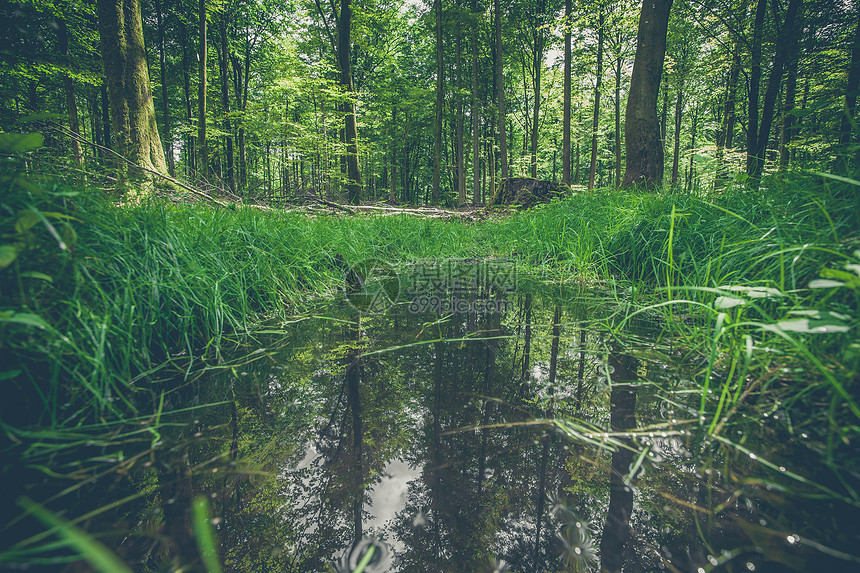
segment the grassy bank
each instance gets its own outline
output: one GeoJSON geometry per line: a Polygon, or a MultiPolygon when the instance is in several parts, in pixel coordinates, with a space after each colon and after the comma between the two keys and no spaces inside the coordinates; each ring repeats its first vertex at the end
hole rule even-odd
{"type": "Polygon", "coordinates": [[[189,370],[202,355],[217,356],[224,336],[248,331],[268,317],[283,317],[306,308],[313,299],[333,294],[342,284],[344,268],[369,257],[394,262],[436,257],[508,256],[527,267],[558,279],[612,280],[643,295],[625,301],[627,315],[646,308],[665,315],[667,328],[693,352],[711,359],[702,384],[710,384],[711,370],[718,367],[729,377],[721,382],[722,401],[701,408],[716,421],[744,384],[780,361],[798,363],[813,373],[804,394],[834,398],[833,416],[859,414],[854,399],[857,367],[855,334],[858,287],[857,281],[860,216],[854,185],[811,176],[771,182],[769,189],[758,194],[738,187],[709,200],[686,195],[644,194],[607,190],[573,196],[505,219],[474,224],[421,219],[412,216],[318,217],[249,208],[217,209],[155,201],[124,207],[97,193],[48,184],[14,186],[4,202],[3,231],[18,255],[0,273],[2,309],[0,344],[7,359],[2,373],[12,398],[3,403],[2,418],[8,428],[30,425],[73,426],[86,420],[122,417],[136,413],[131,394],[166,364],[189,370]],[[829,279],[826,288],[808,289],[811,280],[829,279]]]}

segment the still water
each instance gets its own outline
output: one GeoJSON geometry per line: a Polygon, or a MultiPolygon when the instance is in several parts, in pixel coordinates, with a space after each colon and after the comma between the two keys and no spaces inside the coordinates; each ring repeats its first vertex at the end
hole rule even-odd
{"type": "Polygon", "coordinates": [[[776,404],[761,417],[740,404],[711,435],[699,415],[704,360],[664,336],[660,321],[643,314],[619,327],[626,311],[624,293],[519,281],[506,270],[468,261],[465,267],[385,272],[310,313],[245,339],[216,366],[150,382],[148,394],[163,414],[81,445],[69,467],[74,480],[28,480],[27,493],[72,518],[106,506],[81,524],[138,571],[202,570],[189,510],[193,498],[208,498],[223,566],[226,571],[366,572],[757,571],[858,571],[858,505],[850,483],[858,480],[825,467],[819,445],[803,438],[801,423],[776,404]],[[481,276],[465,287],[470,272],[481,276]]]}

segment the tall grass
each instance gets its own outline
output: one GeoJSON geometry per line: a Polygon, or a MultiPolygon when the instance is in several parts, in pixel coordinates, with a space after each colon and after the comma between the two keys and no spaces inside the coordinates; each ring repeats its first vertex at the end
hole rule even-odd
{"type": "MultiPolygon", "coordinates": [[[[665,309],[669,327],[693,350],[710,359],[703,381],[703,409],[712,370],[725,355],[728,386],[721,386],[716,412],[724,412],[736,399],[751,368],[749,347],[764,347],[764,340],[812,348],[802,334],[785,337],[765,329],[798,309],[850,309],[857,296],[849,289],[819,293],[806,288],[828,265],[833,266],[858,247],[859,218],[855,187],[850,183],[798,175],[787,181],[771,180],[769,190],[757,193],[734,187],[708,199],[686,194],[647,194],[614,190],[575,195],[504,219],[471,225],[406,216],[320,217],[250,208],[220,209],[155,200],[121,207],[97,192],[71,190],[54,184],[38,195],[26,187],[15,188],[4,203],[4,230],[15,233],[26,210],[57,215],[56,224],[44,216],[25,231],[27,247],[13,264],[0,272],[0,345],[9,357],[0,375],[16,389],[3,407],[3,423],[12,428],[37,423],[58,427],[135,414],[134,391],[146,392],[163,365],[190,370],[204,356],[217,357],[225,336],[248,331],[267,318],[286,317],[337,291],[343,283],[343,267],[373,257],[393,262],[435,257],[506,256],[560,279],[624,280],[639,292],[651,291],[651,309],[665,309]],[[720,297],[744,299],[736,308],[720,309],[720,297]],[[778,294],[748,300],[751,287],[778,294]]],[[[823,379],[834,376],[816,357],[819,347],[811,354],[823,379]]],[[[852,340],[848,334],[827,340],[830,349],[852,340]]],[[[845,384],[829,384],[845,399],[845,384]]]]}

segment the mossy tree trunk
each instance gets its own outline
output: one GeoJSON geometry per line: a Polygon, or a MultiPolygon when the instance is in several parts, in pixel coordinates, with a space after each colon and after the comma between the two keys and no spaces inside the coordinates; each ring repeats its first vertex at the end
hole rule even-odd
{"type": "MultiPolygon", "coordinates": [[[[134,165],[166,174],[167,170],[164,153],[158,133],[151,87],[146,60],[140,8],[140,0],[98,0],[99,31],[111,114],[114,148],[134,165]]],[[[134,174],[146,180],[152,180],[152,174],[144,171],[134,174]]]]}
{"type": "Polygon", "coordinates": [[[624,186],[636,184],[652,187],[661,186],[663,177],[663,145],[660,138],[661,130],[656,111],[665,54],[668,23],[672,0],[646,0],[642,6],[637,34],[637,45],[625,117],[625,167],[624,186]]]}

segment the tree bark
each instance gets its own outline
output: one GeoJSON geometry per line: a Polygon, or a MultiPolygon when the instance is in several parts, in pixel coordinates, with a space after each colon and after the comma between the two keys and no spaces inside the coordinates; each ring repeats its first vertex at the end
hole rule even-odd
{"type": "Polygon", "coordinates": [[[480,177],[480,110],[478,94],[479,86],[479,56],[478,33],[480,13],[478,9],[477,0],[472,0],[471,10],[474,21],[472,27],[471,41],[472,57],[471,94],[472,146],[472,168],[473,172],[472,193],[473,203],[478,203],[480,199],[481,184],[480,177]]]}
{"type": "Polygon", "coordinates": [[[767,0],[758,0],[754,22],[750,59],[751,65],[749,79],[748,118],[747,141],[747,149],[746,168],[747,174],[751,174],[755,169],[755,155],[757,148],[757,143],[759,119],[759,96],[761,80],[761,61],[762,57],[761,46],[767,0]]]}
{"type": "Polygon", "coordinates": [[[563,117],[563,138],[562,161],[562,182],[569,185],[571,182],[571,107],[572,85],[572,56],[570,22],[572,10],[572,0],[565,0],[564,74],[563,117]]]}
{"type": "Polygon", "coordinates": [[[198,174],[204,180],[208,179],[209,171],[208,145],[206,139],[206,102],[207,80],[206,72],[207,68],[206,62],[207,58],[207,17],[205,0],[199,0],[199,80],[198,103],[198,151],[199,155],[198,162],[198,174]]]}
{"type": "MultiPolygon", "coordinates": [[[[70,132],[80,137],[80,123],[75,94],[73,80],[67,73],[63,77],[64,89],[66,100],[70,132]]],[[[59,50],[66,59],[66,63],[70,69],[72,64],[68,38],[68,30],[66,22],[63,18],[57,17],[58,30],[59,50]]],[[[77,165],[82,166],[84,162],[83,155],[80,143],[77,138],[72,138],[71,142],[74,160],[77,165]]]]}
{"type": "Polygon", "coordinates": [[[615,78],[615,99],[614,103],[615,119],[615,187],[621,187],[621,167],[622,161],[621,146],[620,92],[622,69],[622,58],[619,56],[616,61],[615,78]]]}
{"type": "Polygon", "coordinates": [[[442,115],[444,103],[444,78],[442,32],[442,15],[441,0],[434,0],[435,27],[436,37],[436,94],[434,140],[434,157],[431,202],[436,205],[439,201],[440,191],[441,159],[442,133],[442,115]]]}
{"type": "Polygon", "coordinates": [[[463,104],[461,95],[462,79],[462,46],[461,27],[459,18],[456,23],[456,68],[457,72],[456,81],[457,92],[456,109],[456,131],[458,204],[461,206],[466,203],[466,167],[464,133],[464,123],[463,104]]]}
{"type": "Polygon", "coordinates": [[[170,176],[175,178],[176,174],[175,167],[175,161],[173,155],[173,149],[172,134],[170,125],[169,102],[168,98],[166,64],[164,41],[164,23],[162,15],[162,9],[161,0],[155,0],[155,6],[158,34],[161,89],[162,105],[162,123],[165,137],[165,141],[167,145],[166,154],[167,165],[170,176]]]}
{"type": "Polygon", "coordinates": [[[858,15],[858,22],[855,28],[854,40],[851,55],[848,72],[848,78],[846,87],[844,109],[840,127],[840,132],[839,143],[842,145],[848,145],[852,140],[852,134],[854,130],[854,115],[858,93],[858,87],[860,87],[860,3],[856,3],[856,7],[858,15]]]}
{"type": "MultiPolygon", "coordinates": [[[[354,103],[350,100],[345,106],[346,113],[345,118],[344,139],[346,145],[347,191],[349,204],[356,205],[361,202],[361,178],[358,160],[356,116],[354,103]]],[[[338,33],[337,52],[341,86],[350,98],[354,91],[351,58],[351,27],[352,15],[351,0],[341,0],[338,22],[338,33]]]]}
{"type": "MultiPolygon", "coordinates": [[[[796,34],[794,23],[801,4],[802,0],[790,0],[778,38],[776,51],[764,98],[762,103],[761,120],[755,142],[755,146],[748,152],[748,183],[751,188],[758,188],[763,171],[765,160],[765,154],[770,135],[777,99],[788,51],[788,46],[796,34]]],[[[748,131],[755,131],[756,124],[750,120],[748,131]]]]}
{"type": "Polygon", "coordinates": [[[236,182],[234,166],[234,156],[232,132],[232,127],[230,117],[229,74],[229,46],[227,32],[227,25],[226,16],[222,16],[222,20],[219,27],[220,37],[219,64],[219,70],[222,104],[224,116],[223,127],[226,134],[225,139],[227,171],[226,177],[228,188],[231,193],[235,193],[236,189],[236,182]]]}
{"type": "Polygon", "coordinates": [[[545,40],[543,26],[543,17],[546,6],[545,0],[538,0],[536,8],[536,28],[533,32],[535,36],[534,42],[533,63],[534,68],[533,83],[533,119],[531,134],[530,149],[531,177],[537,180],[537,155],[541,98],[541,72],[544,56],[544,48],[545,40]]]}
{"type": "Polygon", "coordinates": [[[644,0],[642,7],[637,34],[637,45],[625,117],[625,149],[626,153],[624,186],[639,185],[653,188],[662,184],[663,174],[663,151],[656,111],[666,47],[666,37],[672,0],[644,0]]]}
{"type": "Polygon", "coordinates": [[[505,99],[503,68],[503,50],[501,30],[501,9],[499,0],[493,0],[494,12],[494,42],[496,51],[495,74],[495,79],[497,94],[498,115],[497,120],[499,132],[500,160],[501,158],[500,173],[501,185],[504,185],[508,178],[509,171],[507,145],[505,99]]]}
{"type": "Polygon", "coordinates": [[[793,33],[790,42],[786,83],[784,89],[782,116],[782,128],[780,142],[780,170],[785,171],[789,165],[791,150],[790,146],[794,136],[795,124],[793,111],[796,103],[797,79],[799,60],[799,40],[797,33],[793,33]]]}
{"type": "Polygon", "coordinates": [[[677,183],[679,177],[680,139],[682,122],[683,100],[684,79],[683,74],[679,79],[679,84],[677,87],[675,110],[675,117],[673,149],[673,160],[671,178],[671,185],[674,187],[677,183]]]}
{"type": "MultiPolygon", "coordinates": [[[[167,167],[157,128],[145,51],[139,0],[98,0],[98,14],[100,38],[110,105],[115,149],[133,164],[162,173],[167,173],[167,167]]],[[[152,180],[152,175],[143,171],[134,174],[148,181],[152,180]]]]}
{"type": "Polygon", "coordinates": [[[594,104],[592,126],[591,156],[588,189],[590,190],[594,188],[596,172],[598,145],[599,109],[603,70],[604,22],[604,16],[602,7],[600,7],[598,27],[597,73],[594,94],[594,104]]]}

